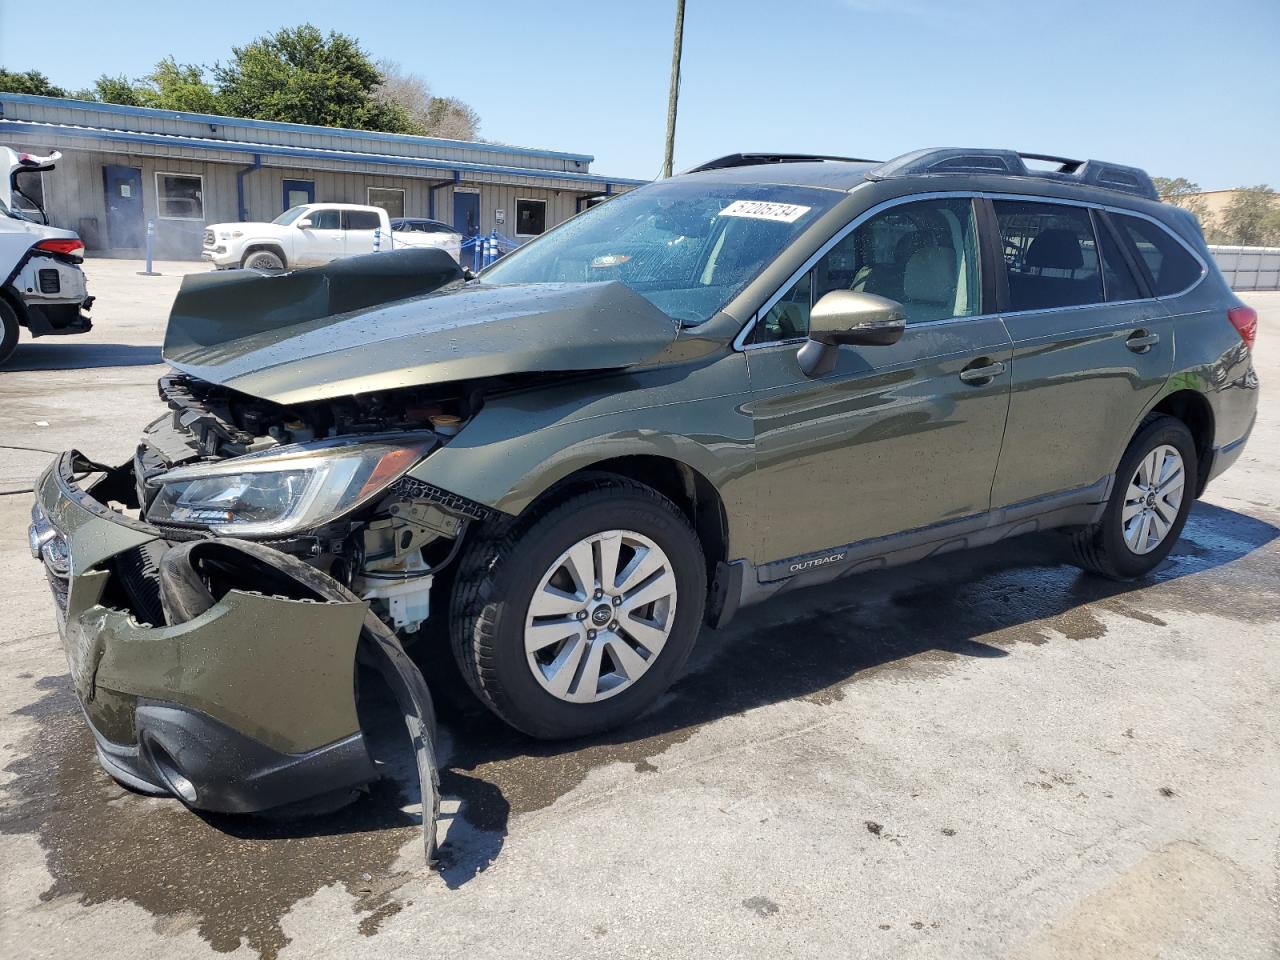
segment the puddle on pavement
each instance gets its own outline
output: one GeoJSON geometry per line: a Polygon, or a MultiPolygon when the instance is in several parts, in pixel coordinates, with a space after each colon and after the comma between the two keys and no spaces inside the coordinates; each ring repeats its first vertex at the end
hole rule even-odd
{"type": "Polygon", "coordinates": [[[552,744],[531,741],[511,731],[478,706],[445,712],[442,721],[450,751],[441,777],[445,803],[461,804],[441,849],[441,881],[403,867],[402,850],[418,841],[418,817],[401,809],[417,801],[410,757],[388,757],[391,775],[355,804],[328,817],[283,823],[244,818],[198,818],[171,800],[145,798],[117,787],[97,765],[91,741],[65,676],[40,680],[41,698],[19,712],[37,723],[21,758],[8,768],[16,777],[0,789],[0,833],[38,834],[53,881],[42,900],[73,898],[86,905],[124,899],[150,911],[160,934],[195,928],[218,952],[246,943],[265,958],[274,958],[288,942],[280,921],[292,906],[329,884],[341,884],[351,898],[357,929],[368,936],[415,899],[443,895],[487,869],[499,858],[511,817],[546,807],[582,783],[593,769],[618,761],[632,766],[638,778],[662,771],[658,756],[716,719],[796,697],[823,704],[840,700],[847,685],[869,675],[916,683],[961,657],[1003,657],[1022,644],[1043,644],[1055,635],[1086,641],[1106,634],[1101,611],[1159,628],[1165,611],[1204,611],[1255,622],[1276,620],[1280,554],[1256,550],[1280,534],[1272,525],[1204,504],[1198,506],[1177,552],[1149,584],[1116,584],[1085,576],[1059,561],[1052,541],[1038,538],[861,577],[780,598],[743,616],[726,631],[704,632],[690,669],[657,709],[622,731],[579,742],[552,744]]]}

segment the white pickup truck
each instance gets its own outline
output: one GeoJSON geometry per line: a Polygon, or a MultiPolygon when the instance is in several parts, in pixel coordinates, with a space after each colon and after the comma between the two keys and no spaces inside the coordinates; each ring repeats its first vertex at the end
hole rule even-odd
{"type": "Polygon", "coordinates": [[[269,223],[236,222],[207,225],[204,233],[202,257],[221,269],[241,267],[273,272],[323,264],[338,258],[406,247],[442,247],[458,259],[461,236],[448,228],[433,232],[394,229],[386,211],[380,207],[337,203],[312,203],[292,207],[269,223]]]}

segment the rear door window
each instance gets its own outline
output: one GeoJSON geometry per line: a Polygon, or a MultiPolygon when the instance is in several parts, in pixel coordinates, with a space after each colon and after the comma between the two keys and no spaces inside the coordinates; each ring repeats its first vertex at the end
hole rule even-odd
{"type": "Polygon", "coordinates": [[[1158,296],[1173,295],[1185,290],[1198,280],[1202,272],[1201,265],[1182,244],[1164,229],[1153,222],[1137,217],[1112,213],[1113,220],[1133,243],[1152,277],[1154,293],[1158,296]]]}
{"type": "Polygon", "coordinates": [[[1099,246],[1104,282],[1106,301],[1112,302],[1142,299],[1144,295],[1123,254],[1107,226],[1100,219],[1095,210],[1094,219],[1094,226],[1099,246]]]}
{"type": "Polygon", "coordinates": [[[1057,204],[1018,201],[994,200],[993,204],[1000,231],[1012,312],[1058,308],[1104,302],[1104,295],[1097,243],[1088,208],[1057,204]]]}
{"type": "Polygon", "coordinates": [[[381,221],[379,216],[371,211],[348,210],[344,212],[346,220],[346,230],[374,230],[379,228],[381,221]]]}

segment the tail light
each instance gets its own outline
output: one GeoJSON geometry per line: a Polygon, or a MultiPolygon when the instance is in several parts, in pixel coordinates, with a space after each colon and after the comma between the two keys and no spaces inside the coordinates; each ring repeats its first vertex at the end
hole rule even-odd
{"type": "Polygon", "coordinates": [[[84,245],[79,238],[58,238],[43,240],[35,244],[35,248],[43,251],[70,256],[83,257],[84,245]]]}
{"type": "Polygon", "coordinates": [[[1256,310],[1250,307],[1242,305],[1229,309],[1227,314],[1228,318],[1239,334],[1241,338],[1249,349],[1253,347],[1257,332],[1258,316],[1256,310]]]}

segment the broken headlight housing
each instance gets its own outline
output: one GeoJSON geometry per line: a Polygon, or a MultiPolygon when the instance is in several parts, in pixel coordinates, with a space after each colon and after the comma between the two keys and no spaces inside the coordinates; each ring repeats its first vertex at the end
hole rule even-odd
{"type": "Polygon", "coordinates": [[[199,527],[236,536],[285,536],[308,530],[351,512],[384,490],[431,450],[436,439],[398,435],[389,437],[351,437],[288,445],[215,463],[178,468],[158,478],[160,487],[147,511],[148,521],[175,526],[199,527]]]}

